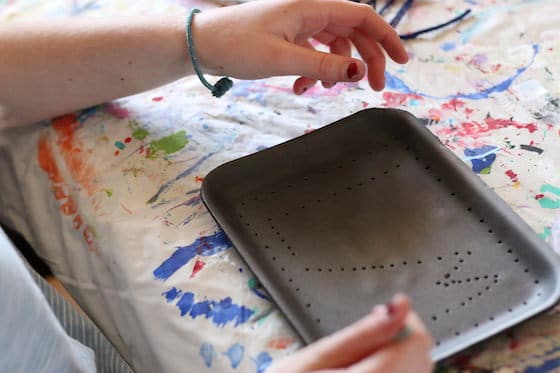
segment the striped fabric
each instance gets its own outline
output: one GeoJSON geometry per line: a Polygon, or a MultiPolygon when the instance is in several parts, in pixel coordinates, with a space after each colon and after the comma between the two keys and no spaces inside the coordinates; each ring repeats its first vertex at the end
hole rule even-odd
{"type": "Polygon", "coordinates": [[[91,321],[83,316],[71,305],[51,286],[29,266],[27,266],[31,273],[33,278],[43,293],[53,312],[69,336],[95,351],[96,368],[99,373],[128,373],[133,371],[113,346],[107,339],[91,321]]]}

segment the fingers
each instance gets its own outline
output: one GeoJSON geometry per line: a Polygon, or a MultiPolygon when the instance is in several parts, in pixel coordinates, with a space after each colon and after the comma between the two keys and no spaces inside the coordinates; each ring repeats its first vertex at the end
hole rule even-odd
{"type": "MultiPolygon", "coordinates": [[[[381,45],[387,52],[391,59],[398,63],[406,63],[408,60],[408,55],[396,31],[377,14],[369,5],[354,3],[349,1],[333,0],[320,0],[320,4],[316,4],[313,6],[321,6],[322,16],[327,19],[328,25],[323,29],[326,31],[342,37],[348,37],[351,32],[356,29],[362,32],[367,38],[375,41],[381,45]],[[342,35],[341,32],[348,32],[342,35]]],[[[317,17],[317,12],[313,10],[313,7],[309,7],[308,13],[303,17],[309,19],[317,17]]]]}
{"type": "Polygon", "coordinates": [[[312,50],[302,46],[292,44],[286,41],[282,41],[279,47],[283,49],[287,52],[282,54],[281,61],[277,61],[279,64],[279,75],[300,75],[323,81],[332,82],[344,81],[348,82],[359,81],[365,74],[365,65],[360,60],[344,56],[312,50]]]}
{"type": "MultiPolygon", "coordinates": [[[[346,38],[337,37],[329,44],[329,48],[331,53],[343,56],[350,57],[351,55],[351,45],[348,39],[346,38]]],[[[324,88],[331,88],[337,83],[335,82],[323,81],[322,84],[324,88]]]]}
{"type": "Polygon", "coordinates": [[[384,345],[391,342],[403,327],[410,310],[410,300],[405,296],[399,295],[394,297],[388,306],[378,306],[367,316],[348,327],[332,335],[321,340],[301,351],[300,362],[311,370],[330,369],[347,366],[368,356],[384,345]]]}
{"type": "Polygon", "coordinates": [[[370,356],[353,365],[349,368],[349,372],[356,373],[369,373],[373,372],[396,373],[406,372],[425,373],[432,372],[433,364],[430,354],[433,343],[432,339],[425,327],[416,314],[412,312],[407,317],[406,323],[411,332],[405,339],[389,344],[370,356]]]}
{"type": "MultiPolygon", "coordinates": [[[[293,92],[297,95],[301,95],[305,93],[305,92],[316,84],[317,80],[312,78],[302,76],[297,79],[294,83],[293,88],[293,92]]],[[[298,43],[301,45],[311,50],[315,50],[309,41],[305,40],[298,43]]]]}
{"type": "Polygon", "coordinates": [[[379,91],[383,89],[385,84],[385,58],[377,42],[368,38],[361,31],[355,31],[350,37],[354,45],[355,45],[366,64],[368,68],[368,82],[373,89],[379,91]]]}

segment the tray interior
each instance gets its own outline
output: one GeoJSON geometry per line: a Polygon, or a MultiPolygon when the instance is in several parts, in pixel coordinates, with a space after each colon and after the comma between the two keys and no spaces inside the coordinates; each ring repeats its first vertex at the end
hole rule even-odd
{"type": "Polygon", "coordinates": [[[221,166],[208,176],[203,186],[204,201],[243,257],[305,341],[310,342],[344,327],[369,312],[373,305],[386,302],[396,291],[410,294],[416,309],[437,341],[433,356],[440,359],[529,317],[552,305],[558,298],[558,259],[521,219],[452,154],[417,120],[404,112],[374,109],[362,112],[307,135],[270,149],[221,166]]]}

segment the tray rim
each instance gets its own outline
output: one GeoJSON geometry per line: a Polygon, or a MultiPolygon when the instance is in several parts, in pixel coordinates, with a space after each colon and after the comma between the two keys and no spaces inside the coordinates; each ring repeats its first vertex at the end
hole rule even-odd
{"type": "Polygon", "coordinates": [[[516,223],[515,228],[531,242],[532,250],[536,248],[539,255],[551,265],[551,272],[554,276],[554,287],[549,296],[531,309],[506,321],[478,333],[476,338],[472,338],[468,343],[460,343],[454,342],[454,346],[450,347],[441,346],[432,348],[432,359],[437,362],[485,340],[521,323],[539,315],[553,306],[560,300],[560,258],[546,242],[542,240],[530,226],[493,190],[480,177],[475,174],[425,126],[419,118],[404,110],[388,108],[368,108],[354,113],[322,127],[310,133],[301,135],[268,148],[224,163],[211,170],[206,176],[202,184],[200,193],[202,201],[220,228],[225,232],[241,259],[257,277],[271,295],[271,300],[280,311],[298,336],[303,340],[306,345],[311,343],[315,340],[305,332],[305,327],[289,312],[284,312],[285,308],[279,302],[283,297],[269,281],[266,275],[245,250],[233,232],[229,234],[228,221],[220,216],[221,212],[219,206],[214,207],[209,184],[223,169],[233,166],[237,163],[260,156],[264,153],[274,151],[320,132],[328,131],[331,126],[342,125],[344,121],[354,117],[370,115],[371,112],[393,112],[406,120],[414,122],[418,129],[418,133],[426,143],[440,149],[440,154],[444,156],[446,161],[455,166],[458,173],[469,180],[489,203],[491,208],[498,210],[516,223]]]}

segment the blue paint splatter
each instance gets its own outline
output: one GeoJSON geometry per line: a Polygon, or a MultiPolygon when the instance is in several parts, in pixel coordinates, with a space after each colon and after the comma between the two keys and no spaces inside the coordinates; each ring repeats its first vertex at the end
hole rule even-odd
{"type": "Polygon", "coordinates": [[[77,118],[80,123],[83,123],[96,114],[99,110],[103,108],[103,105],[99,105],[88,108],[87,108],[79,112],[77,118]]]}
{"type": "Polygon", "coordinates": [[[174,287],[168,291],[161,294],[161,295],[165,296],[168,303],[169,303],[174,300],[182,294],[182,291],[177,289],[175,288],[177,287],[174,287]]]}
{"type": "Polygon", "coordinates": [[[209,368],[211,367],[213,358],[214,356],[214,346],[208,343],[203,343],[200,348],[200,349],[199,353],[203,360],[206,366],[209,368]]]}
{"type": "Polygon", "coordinates": [[[155,278],[162,280],[166,280],[178,270],[198,255],[203,256],[211,256],[226,250],[233,246],[223,231],[220,230],[212,235],[198,238],[195,242],[189,245],[181,247],[177,247],[176,251],[157,268],[153,272],[155,278]]]}
{"type": "Polygon", "coordinates": [[[489,174],[491,170],[492,165],[496,159],[496,153],[499,149],[495,146],[485,145],[478,148],[469,149],[471,148],[465,148],[464,153],[472,163],[472,170],[476,173],[481,174],[489,174]]]}
{"type": "Polygon", "coordinates": [[[256,358],[252,359],[255,363],[257,367],[257,373],[264,373],[267,368],[271,365],[272,361],[272,359],[270,355],[266,352],[261,352],[256,358]]]}
{"type": "Polygon", "coordinates": [[[176,306],[180,309],[181,313],[181,317],[188,313],[191,309],[193,305],[194,301],[194,294],[189,292],[190,293],[185,293],[181,298],[176,304],[176,306]]]}
{"type": "Polygon", "coordinates": [[[443,43],[440,47],[443,51],[450,51],[455,49],[456,48],[456,44],[452,42],[445,42],[447,43],[443,43]]]}
{"type": "Polygon", "coordinates": [[[268,295],[261,289],[261,286],[257,279],[253,278],[248,280],[248,285],[249,289],[256,295],[260,298],[265,300],[270,301],[270,299],[268,295]]]}
{"type": "Polygon", "coordinates": [[[237,343],[229,347],[228,351],[227,351],[222,354],[226,356],[230,359],[231,367],[235,369],[238,367],[242,360],[244,355],[244,348],[241,344],[237,343]]]}
{"type": "Polygon", "coordinates": [[[217,327],[222,327],[229,323],[233,323],[235,327],[248,321],[253,316],[254,311],[244,306],[233,303],[231,296],[218,301],[212,300],[203,300],[196,303],[195,296],[192,292],[185,292],[176,304],[179,309],[182,317],[187,315],[193,319],[201,316],[212,321],[217,327]]]}
{"type": "Polygon", "coordinates": [[[420,92],[417,92],[411,89],[403,80],[392,74],[386,71],[385,74],[387,88],[393,90],[403,93],[412,94],[433,99],[443,99],[447,100],[454,99],[467,99],[476,100],[487,99],[492,94],[506,91],[516,79],[520,77],[533,63],[540,50],[539,46],[535,44],[533,46],[533,55],[529,63],[525,66],[518,69],[514,75],[495,85],[480,91],[471,93],[459,93],[452,95],[442,97],[440,96],[435,96],[420,92]]]}

